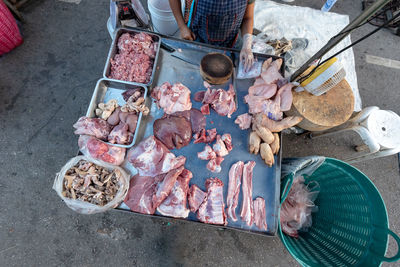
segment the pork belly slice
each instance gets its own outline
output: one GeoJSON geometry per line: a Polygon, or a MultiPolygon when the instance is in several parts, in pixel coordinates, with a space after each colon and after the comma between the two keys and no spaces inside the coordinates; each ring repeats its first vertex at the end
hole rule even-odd
{"type": "Polygon", "coordinates": [[[267,230],[266,214],[266,210],[265,201],[262,197],[258,197],[253,201],[254,211],[254,222],[257,227],[261,230],[267,230]]]}
{"type": "Polygon", "coordinates": [[[208,178],[205,183],[207,191],[207,195],[199,208],[197,213],[197,217],[201,222],[205,223],[221,225],[227,225],[226,215],[224,210],[225,208],[223,193],[223,182],[217,178],[208,178]]]}
{"type": "Polygon", "coordinates": [[[184,218],[188,217],[189,211],[187,207],[187,196],[189,189],[189,182],[194,175],[188,170],[184,169],[177,179],[170,193],[166,199],[162,202],[160,206],[158,206],[157,211],[163,215],[178,218],[184,218]]]}
{"type": "Polygon", "coordinates": [[[242,193],[243,197],[241,211],[240,215],[243,221],[250,227],[253,223],[253,216],[254,212],[253,209],[252,188],[252,184],[253,170],[256,164],[254,161],[249,161],[244,165],[243,170],[242,189],[242,193]]]}
{"type": "Polygon", "coordinates": [[[238,199],[239,195],[244,163],[243,161],[239,161],[237,162],[231,166],[229,173],[228,193],[226,202],[227,206],[227,214],[228,218],[234,221],[237,221],[236,212],[236,208],[238,204],[238,199]]]}
{"type": "Polygon", "coordinates": [[[207,194],[207,193],[201,190],[197,185],[193,184],[190,188],[188,194],[188,201],[189,207],[191,212],[196,212],[199,208],[201,204],[202,204],[207,194]]]}

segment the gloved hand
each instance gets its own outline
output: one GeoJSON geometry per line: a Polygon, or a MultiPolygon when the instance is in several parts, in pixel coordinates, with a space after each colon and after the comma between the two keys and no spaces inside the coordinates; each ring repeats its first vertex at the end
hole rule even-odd
{"type": "Polygon", "coordinates": [[[243,36],[243,43],[242,48],[240,54],[240,61],[244,66],[244,70],[247,72],[252,66],[254,62],[254,57],[252,51],[252,35],[248,33],[243,36]]]}

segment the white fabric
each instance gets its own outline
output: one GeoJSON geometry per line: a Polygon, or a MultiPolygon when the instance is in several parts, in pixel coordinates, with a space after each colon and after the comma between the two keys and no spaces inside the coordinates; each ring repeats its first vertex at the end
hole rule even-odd
{"type": "MultiPolygon", "coordinates": [[[[288,39],[299,38],[306,38],[309,42],[308,46],[303,53],[295,55],[296,65],[300,67],[303,64],[327,43],[329,39],[341,31],[349,22],[349,16],[328,12],[324,12],[310,8],[280,4],[266,0],[257,0],[255,4],[255,14],[254,27],[265,33],[273,39],[280,39],[284,37],[288,39]]],[[[353,49],[350,48],[337,57],[342,64],[346,72],[346,79],[349,83],[353,91],[355,99],[355,105],[354,110],[359,112],[362,108],[362,103],[358,88],[353,49]]],[[[328,53],[325,57],[328,57],[351,43],[350,35],[328,53]]],[[[293,74],[296,69],[290,69],[288,75],[293,74]]]]}

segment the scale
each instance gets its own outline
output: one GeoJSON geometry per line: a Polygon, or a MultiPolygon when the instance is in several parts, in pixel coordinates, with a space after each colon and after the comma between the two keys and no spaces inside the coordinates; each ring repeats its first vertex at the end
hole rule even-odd
{"type": "Polygon", "coordinates": [[[132,28],[144,28],[144,29],[149,27],[149,17],[139,0],[110,0],[110,20],[113,33],[117,28],[123,27],[132,28]]]}

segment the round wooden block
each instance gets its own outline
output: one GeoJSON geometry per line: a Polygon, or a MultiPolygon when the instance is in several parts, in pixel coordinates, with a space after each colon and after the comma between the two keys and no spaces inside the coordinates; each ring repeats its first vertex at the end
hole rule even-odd
{"type": "Polygon", "coordinates": [[[223,84],[229,80],[233,72],[233,64],[230,58],[224,54],[218,53],[209,53],[201,59],[200,68],[200,72],[204,80],[211,84],[223,84]]]}
{"type": "Polygon", "coordinates": [[[306,130],[313,131],[322,131],[342,124],[350,118],[354,109],[354,96],[351,88],[347,81],[344,79],[333,88],[326,93],[320,96],[315,96],[306,91],[300,92],[293,92],[293,104],[291,110],[285,113],[290,116],[302,116],[304,119],[297,126],[306,130]]]}

